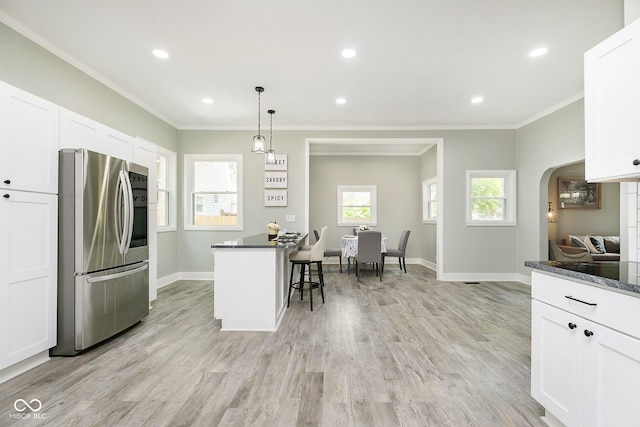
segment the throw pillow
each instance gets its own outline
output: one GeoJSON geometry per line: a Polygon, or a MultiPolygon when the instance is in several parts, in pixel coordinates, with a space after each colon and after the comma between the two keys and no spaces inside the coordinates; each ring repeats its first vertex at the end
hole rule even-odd
{"type": "Polygon", "coordinates": [[[592,245],[597,251],[596,253],[603,254],[607,252],[605,247],[604,240],[601,236],[589,236],[590,241],[592,245]]]}
{"type": "Polygon", "coordinates": [[[572,245],[575,246],[588,250],[589,250],[584,240],[584,237],[581,238],[580,236],[569,235],[570,240],[572,245]]]}
{"type": "Polygon", "coordinates": [[[591,240],[589,235],[588,235],[584,237],[584,242],[588,249],[590,253],[594,254],[598,254],[600,253],[596,247],[593,244],[591,240]]]}
{"type": "Polygon", "coordinates": [[[620,237],[618,236],[604,236],[603,238],[606,251],[612,253],[619,253],[620,251],[620,237]]]}

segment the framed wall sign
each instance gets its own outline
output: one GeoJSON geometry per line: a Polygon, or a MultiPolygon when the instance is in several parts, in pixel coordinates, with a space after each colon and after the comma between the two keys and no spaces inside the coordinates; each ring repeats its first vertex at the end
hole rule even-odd
{"type": "Polygon", "coordinates": [[[288,184],[287,180],[288,174],[287,172],[282,172],[266,171],[264,175],[265,175],[264,188],[287,188],[288,184]]]}
{"type": "Polygon", "coordinates": [[[264,190],[264,206],[287,206],[287,190],[264,190]]]}
{"type": "Polygon", "coordinates": [[[275,165],[267,165],[266,162],[266,156],[264,156],[264,170],[271,171],[275,170],[280,171],[285,171],[287,170],[288,156],[287,154],[277,154],[276,152],[276,161],[275,165]]]}

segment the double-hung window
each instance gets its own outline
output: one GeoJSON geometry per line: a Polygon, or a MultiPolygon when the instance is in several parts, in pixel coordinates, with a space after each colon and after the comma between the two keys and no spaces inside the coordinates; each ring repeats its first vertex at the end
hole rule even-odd
{"type": "Polygon", "coordinates": [[[243,225],[242,206],[242,155],[229,154],[225,155],[192,155],[186,154],[184,158],[185,170],[185,230],[242,230],[243,225]]]}
{"type": "Polygon", "coordinates": [[[423,223],[434,222],[436,221],[437,213],[437,177],[434,177],[427,180],[423,181],[422,186],[423,218],[423,223]]]}
{"type": "Polygon", "coordinates": [[[377,226],[377,187],[374,185],[341,185],[337,187],[337,226],[343,226],[364,225],[377,226]]]}
{"type": "Polygon", "coordinates": [[[516,226],[516,170],[467,170],[467,210],[466,221],[467,225],[482,226],[516,226]]]}
{"type": "Polygon", "coordinates": [[[156,166],[157,172],[157,229],[159,232],[166,231],[176,231],[176,225],[176,153],[158,146],[156,166]]]}

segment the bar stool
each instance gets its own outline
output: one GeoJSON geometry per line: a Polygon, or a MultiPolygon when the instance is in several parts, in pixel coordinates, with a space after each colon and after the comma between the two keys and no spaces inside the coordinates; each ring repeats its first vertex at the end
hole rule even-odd
{"type": "Polygon", "coordinates": [[[319,288],[321,293],[323,303],[325,302],[324,297],[324,279],[322,267],[322,261],[324,256],[324,252],[328,227],[326,226],[321,229],[319,240],[312,246],[310,250],[301,250],[293,252],[288,256],[291,264],[290,282],[287,301],[287,307],[289,307],[292,289],[296,289],[300,290],[301,302],[303,299],[303,295],[305,283],[308,283],[310,298],[310,308],[313,312],[313,288],[319,288]],[[296,265],[300,265],[300,277],[298,282],[293,283],[294,270],[296,265]],[[311,264],[317,264],[318,282],[313,282],[311,264]],[[308,277],[308,282],[305,282],[305,277],[308,277]]]}

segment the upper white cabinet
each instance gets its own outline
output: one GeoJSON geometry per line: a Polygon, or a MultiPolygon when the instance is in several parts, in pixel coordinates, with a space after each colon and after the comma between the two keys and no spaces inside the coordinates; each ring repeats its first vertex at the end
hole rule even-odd
{"type": "Polygon", "coordinates": [[[58,168],[58,161],[59,109],[56,105],[0,81],[0,154],[0,189],[7,189],[57,194],[58,168]]]}
{"type": "Polygon", "coordinates": [[[134,138],[130,136],[68,110],[62,109],[60,116],[60,148],[84,148],[96,152],[116,157],[125,160],[131,160],[134,141],[134,138]]]}
{"type": "Polygon", "coordinates": [[[585,77],[585,175],[588,181],[616,181],[640,179],[640,20],[637,20],[587,52],[584,57],[585,77]]]}

